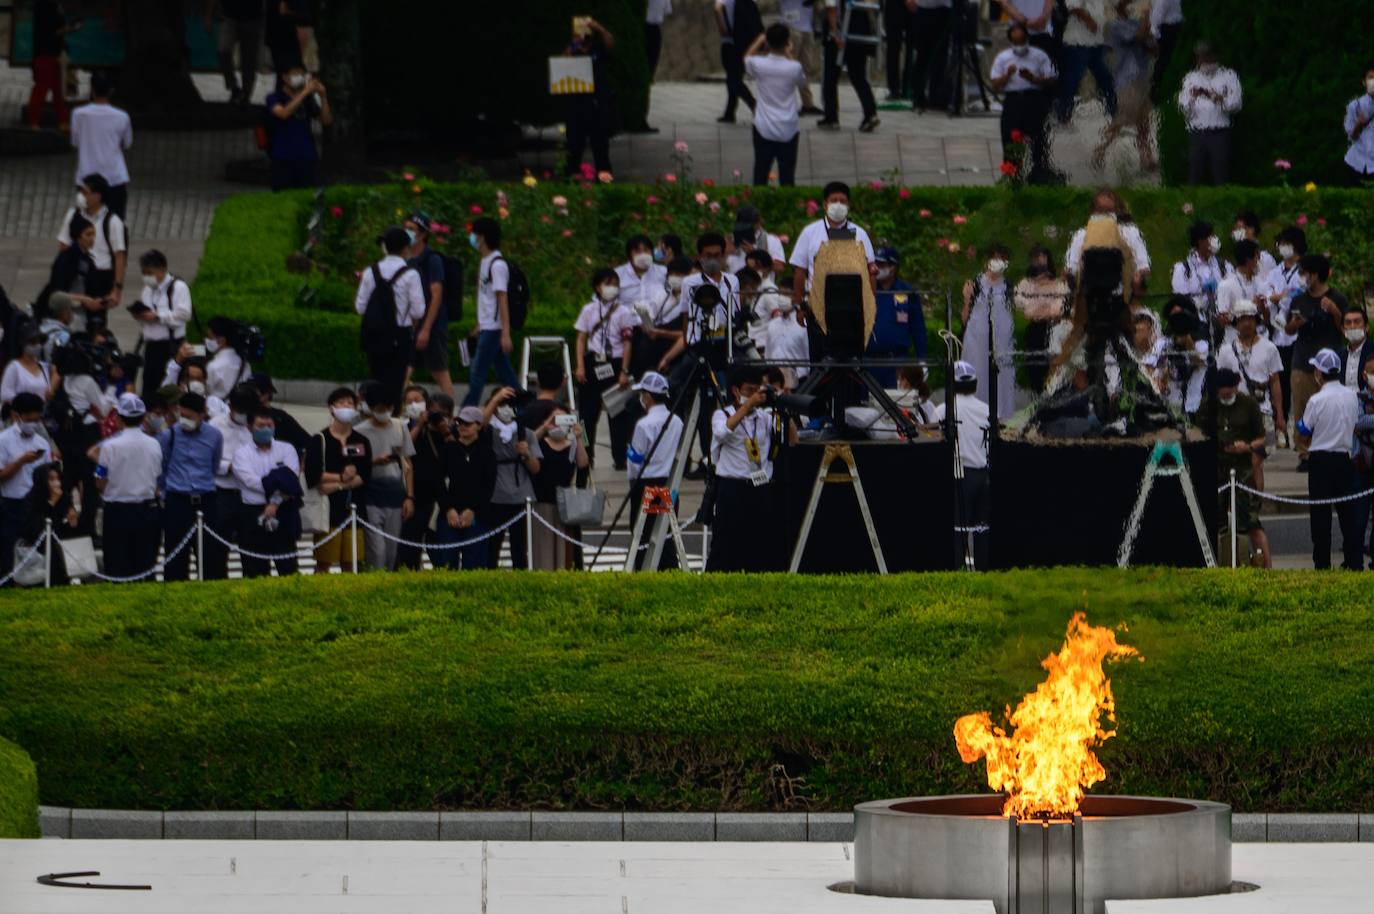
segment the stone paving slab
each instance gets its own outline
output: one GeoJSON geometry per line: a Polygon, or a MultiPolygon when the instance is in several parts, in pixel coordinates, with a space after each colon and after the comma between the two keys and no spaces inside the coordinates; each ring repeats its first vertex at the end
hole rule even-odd
{"type": "Polygon", "coordinates": [[[256,815],[251,811],[238,812],[230,811],[168,811],[163,814],[163,837],[167,839],[209,839],[224,840],[229,839],[250,840],[256,838],[256,815]]]}
{"type": "Polygon", "coordinates": [[[1303,843],[1318,842],[1356,842],[1359,838],[1358,814],[1324,814],[1308,813],[1304,814],[1272,814],[1268,816],[1267,839],[1268,843],[1285,842],[1303,843]]]}
{"type": "Polygon", "coordinates": [[[73,809],[71,815],[71,838],[76,839],[160,839],[164,837],[163,826],[163,813],[159,811],[73,809]]]}
{"type": "Polygon", "coordinates": [[[348,817],[346,812],[287,812],[261,811],[256,814],[256,835],[257,839],[282,840],[343,840],[348,838],[348,817]]]}
{"type": "Polygon", "coordinates": [[[440,835],[440,815],[438,811],[422,812],[384,812],[350,811],[348,815],[347,835],[350,840],[437,840],[440,835]]]}
{"type": "Polygon", "coordinates": [[[440,812],[440,840],[480,840],[529,841],[532,833],[532,816],[530,812],[458,812],[440,812]]]}

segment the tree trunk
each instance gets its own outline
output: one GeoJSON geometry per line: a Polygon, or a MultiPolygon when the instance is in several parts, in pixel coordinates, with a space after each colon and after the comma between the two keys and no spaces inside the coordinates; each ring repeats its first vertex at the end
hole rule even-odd
{"type": "Polygon", "coordinates": [[[201,99],[191,78],[189,55],[184,36],[185,4],[180,0],[122,0],[121,8],[125,42],[125,56],[118,83],[118,102],[134,112],[186,111],[200,104],[201,99]]]}
{"type": "Polygon", "coordinates": [[[362,73],[361,0],[320,0],[318,16],[316,20],[316,36],[320,51],[321,78],[327,89],[334,122],[325,131],[322,167],[332,179],[361,178],[366,165],[365,110],[362,73]]]}

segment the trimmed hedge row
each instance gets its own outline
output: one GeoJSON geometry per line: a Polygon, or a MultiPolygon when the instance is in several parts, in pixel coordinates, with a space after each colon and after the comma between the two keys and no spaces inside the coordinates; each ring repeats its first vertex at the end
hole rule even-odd
{"type": "Polygon", "coordinates": [[[13,838],[39,838],[38,809],[38,790],[35,765],[32,760],[20,747],[0,737],[0,839],[13,838]]]}
{"type": "Polygon", "coordinates": [[[475,573],[279,579],[200,585],[147,585],[0,595],[0,732],[26,746],[43,769],[42,798],[47,804],[119,808],[541,808],[699,810],[841,809],[874,797],[984,790],[983,769],[960,763],[952,736],[953,720],[968,711],[1012,705],[1042,677],[1038,660],[1058,646],[1070,614],[1085,607],[1094,624],[1129,624],[1126,640],[1146,658],[1113,668],[1120,734],[1100,752],[1109,776],[1097,790],[1200,797],[1231,802],[1238,810],[1374,810],[1374,719],[1361,711],[1374,703],[1374,607],[1350,575],[1230,571],[1056,569],[976,575],[944,574],[868,577],[639,576],[475,573]]]}
{"type": "MultiPolygon", "coordinates": [[[[624,262],[624,240],[635,233],[677,232],[689,242],[707,227],[729,233],[735,208],[746,201],[759,207],[769,228],[792,239],[812,218],[816,188],[707,187],[679,181],[651,186],[536,184],[434,184],[413,175],[385,185],[328,188],[310,275],[304,278],[286,271],[286,257],[304,244],[314,203],[308,193],[231,197],[217,211],[193,293],[201,317],[222,313],[261,325],[268,335],[268,367],[277,376],[346,380],[364,376],[366,367],[358,347],[359,319],[353,309],[356,272],[377,256],[376,236],[417,204],[448,229],[439,247],[465,261],[465,321],[454,336],[471,326],[477,257],[467,244],[467,225],[476,214],[504,214],[505,253],[524,268],[532,284],[533,304],[525,332],[564,335],[590,294],[589,278],[594,268],[624,262]],[[307,304],[296,301],[303,282],[314,290],[307,304]]],[[[856,188],[853,213],[876,239],[890,239],[902,249],[904,275],[923,288],[956,291],[980,265],[986,245],[997,239],[1011,245],[1016,276],[1031,244],[1045,243],[1060,256],[1072,231],[1085,222],[1090,189],[922,188],[856,188]]],[[[1128,191],[1128,200],[1149,244],[1155,267],[1154,291],[1167,291],[1170,265],[1187,251],[1187,227],[1196,218],[1210,219],[1224,238],[1237,212],[1253,208],[1266,220],[1265,239],[1270,242],[1280,225],[1303,220],[1313,249],[1336,253],[1334,286],[1353,295],[1374,282],[1374,195],[1370,191],[1224,188],[1128,191]]],[[[926,303],[928,325],[944,325],[942,296],[926,303]]]]}

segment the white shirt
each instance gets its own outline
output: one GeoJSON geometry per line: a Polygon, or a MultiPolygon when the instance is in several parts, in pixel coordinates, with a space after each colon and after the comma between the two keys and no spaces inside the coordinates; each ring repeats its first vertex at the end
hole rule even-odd
{"type": "Polygon", "coordinates": [[[75,181],[79,184],[86,175],[99,174],[113,187],[125,184],[130,180],[123,152],[132,145],[132,128],[129,114],[112,105],[93,102],[74,109],[70,119],[70,142],[78,151],[75,181]]]}
{"type": "MultiPolygon", "coordinates": [[[[960,461],[965,469],[986,469],[990,425],[988,405],[975,395],[957,394],[955,398],[955,418],[957,426],[960,461]]],[[[945,403],[940,403],[935,409],[933,422],[942,424],[946,415],[945,403]]]]}
{"type": "MultiPolygon", "coordinates": [[[[1117,222],[1119,237],[1127,246],[1131,253],[1136,272],[1150,271],[1151,263],[1147,248],[1139,228],[1135,223],[1125,223],[1117,222]]],[[[1086,228],[1080,228],[1072,235],[1065,257],[1065,270],[1070,275],[1077,275],[1080,268],[1086,228]]]]}
{"type": "Polygon", "coordinates": [[[1194,345],[1194,352],[1187,360],[1188,372],[1178,371],[1176,353],[1166,340],[1160,340],[1170,354],[1159,359],[1166,365],[1169,382],[1167,396],[1168,402],[1190,414],[1197,412],[1201,405],[1204,383],[1207,372],[1206,360],[1210,347],[1206,340],[1197,340],[1194,345]],[[1183,385],[1186,373],[1186,391],[1183,385]]]}
{"type": "Polygon", "coordinates": [[[753,117],[753,127],[763,139],[775,142],[789,142],[799,134],[799,115],[801,105],[798,90],[806,85],[806,78],[801,63],[776,53],[753,55],[744,58],[745,71],[754,79],[757,102],[753,117]]]}
{"type": "MultiPolygon", "coordinates": [[[[810,361],[809,337],[806,327],[798,323],[794,313],[790,313],[769,319],[766,326],[767,333],[765,345],[765,352],[769,360],[788,361],[810,361]]],[[[797,378],[805,377],[808,372],[807,367],[795,368],[797,378]]]]}
{"type": "Polygon", "coordinates": [[[18,394],[28,392],[39,396],[45,403],[48,399],[51,367],[48,363],[39,361],[40,370],[38,374],[31,374],[16,357],[6,366],[0,382],[0,403],[10,403],[18,394]]]}
{"type": "Polygon", "coordinates": [[[185,338],[185,326],[192,316],[192,302],[188,283],[175,277],[168,273],[160,284],[151,288],[144,286],[139,301],[153,309],[157,316],[157,323],[139,322],[143,339],[147,341],[160,341],[185,338]]]}
{"type": "Polygon", "coordinates": [[[251,431],[247,426],[234,423],[228,413],[211,417],[209,424],[221,433],[223,439],[220,463],[216,470],[215,481],[218,490],[240,490],[241,487],[233,472],[233,460],[238,451],[245,446],[253,447],[251,431]]]}
{"type": "MultiPolygon", "coordinates": [[[[82,217],[93,224],[95,231],[95,242],[89,252],[96,270],[112,270],[114,265],[113,254],[127,251],[126,233],[124,224],[118,215],[109,212],[109,238],[105,233],[105,224],[108,208],[102,205],[101,209],[94,214],[81,210],[82,217]]],[[[70,236],[70,223],[78,211],[74,208],[69,208],[62,221],[57,238],[59,244],[69,247],[75,243],[70,236]]]]}
{"type": "Polygon", "coordinates": [[[7,466],[23,455],[34,450],[40,451],[42,455],[36,460],[19,467],[15,474],[0,483],[0,496],[9,499],[22,499],[28,495],[32,487],[32,472],[33,468],[52,461],[52,455],[49,441],[41,434],[36,433],[28,438],[22,435],[16,423],[0,433],[0,468],[7,466]]]}
{"type": "Polygon", "coordinates": [[[1151,34],[1157,39],[1161,37],[1161,26],[1181,24],[1183,20],[1182,9],[1182,0],[1152,0],[1150,7],[1150,26],[1151,34]]]}
{"type": "Polygon", "coordinates": [[[666,16],[672,13],[672,5],[671,0],[648,0],[645,22],[651,25],[662,25],[666,16]]]}
{"type": "MultiPolygon", "coordinates": [[[[802,231],[795,242],[789,264],[807,270],[806,289],[810,291],[814,260],[821,246],[829,241],[828,231],[830,227],[827,219],[823,218],[806,226],[802,231]]],[[[867,262],[871,265],[875,262],[874,250],[868,234],[865,229],[850,221],[846,221],[842,228],[852,231],[865,250],[867,262]]]]}
{"type": "Polygon", "coordinates": [[[1296,340],[1296,334],[1289,333],[1285,330],[1291,307],[1292,293],[1296,292],[1300,293],[1305,290],[1299,274],[1299,267],[1297,261],[1291,266],[1286,266],[1282,263],[1276,264],[1265,276],[1266,293],[1272,296],[1276,292],[1282,296],[1276,305],[1271,299],[1270,304],[1271,324],[1269,337],[1278,347],[1292,346],[1296,340]]]}
{"type": "Polygon", "coordinates": [[[731,314],[739,308],[739,284],[737,278],[729,272],[723,272],[718,282],[700,273],[692,274],[685,278],[679,296],[682,308],[687,317],[685,343],[690,346],[704,338],[724,338],[727,325],[727,308],[731,314]],[[721,294],[722,303],[709,314],[697,308],[693,302],[694,290],[704,285],[714,285],[721,294]]]}
{"type": "Polygon", "coordinates": [[[1204,262],[1194,249],[1188,253],[1186,259],[1175,264],[1171,278],[1171,291],[1176,294],[1184,294],[1192,296],[1200,314],[1208,313],[1210,304],[1207,298],[1209,291],[1218,292],[1223,278],[1235,270],[1214,255],[1204,262]]]}
{"type": "MultiPolygon", "coordinates": [[[[396,322],[399,327],[410,327],[423,318],[427,307],[427,300],[419,274],[414,268],[409,269],[405,260],[398,255],[387,255],[376,264],[377,270],[384,281],[390,281],[402,268],[407,270],[392,286],[395,303],[396,322]]],[[[355,309],[360,316],[366,312],[368,302],[376,285],[371,267],[363,272],[355,300],[355,309]]]]}
{"type": "Polygon", "coordinates": [[[509,268],[499,250],[490,253],[480,260],[478,272],[477,303],[477,313],[480,330],[486,331],[502,329],[497,293],[508,291],[509,279],[509,268]]]}
{"type": "Polygon", "coordinates": [[[1363,364],[1360,358],[1363,349],[1364,341],[1352,348],[1348,348],[1343,357],[1344,363],[1344,371],[1343,382],[1345,387],[1359,392],[1359,379],[1363,369],[1363,364]]]}
{"type": "Polygon", "coordinates": [[[1189,130],[1223,129],[1231,127],[1231,116],[1242,108],[1242,89],[1236,73],[1232,69],[1219,66],[1210,76],[1195,68],[1186,75],[1178,98],[1180,106],[1183,110],[1189,130]],[[1192,92],[1195,88],[1207,89],[1220,94],[1221,98],[1219,102],[1210,96],[1193,97],[1192,92]]]}
{"type": "Polygon", "coordinates": [[[640,325],[640,320],[636,312],[618,301],[606,304],[598,298],[585,304],[574,324],[574,329],[586,335],[586,351],[601,358],[621,359],[624,354],[625,344],[632,337],[634,328],[640,325]]]}
{"type": "Polygon", "coordinates": [[[1051,21],[1053,8],[1052,2],[1047,4],[1045,0],[1010,0],[1010,5],[1029,21],[1033,21],[1045,14],[1045,23],[1038,29],[1027,28],[1029,35],[1052,33],[1051,21]],[[1050,12],[1046,13],[1047,5],[1050,12]]]}
{"type": "MultiPolygon", "coordinates": [[[[786,255],[780,237],[771,233],[765,232],[767,251],[774,262],[774,273],[781,269],[786,261],[786,255]]],[[[729,272],[736,273],[748,265],[747,261],[748,253],[736,247],[727,257],[726,264],[729,272]]]]}
{"type": "MultiPolygon", "coordinates": [[[[1217,290],[1217,314],[1228,316],[1236,305],[1243,302],[1253,302],[1256,297],[1265,295],[1265,286],[1261,273],[1257,271],[1253,277],[1246,278],[1239,269],[1231,269],[1221,281],[1217,290]]],[[[1225,331],[1225,340],[1228,342],[1237,338],[1236,328],[1228,322],[1225,331]]],[[[1258,329],[1259,335],[1267,335],[1267,326],[1260,322],[1258,329]]]]}
{"type": "Polygon", "coordinates": [[[1064,29],[1063,38],[1064,44],[1078,46],[1096,46],[1105,44],[1106,9],[1105,0],[1066,0],[1066,6],[1070,14],[1064,29]],[[1092,31],[1072,12],[1078,8],[1090,15],[1097,27],[1096,33],[1092,31]]]}
{"type": "Polygon", "coordinates": [[[267,499],[261,480],[278,467],[285,467],[298,476],[300,471],[298,454],[295,448],[284,442],[275,439],[266,451],[251,441],[251,431],[250,440],[235,451],[231,462],[233,474],[239,485],[243,503],[247,505],[266,505],[267,499]]]}
{"type": "Polygon", "coordinates": [[[770,409],[756,409],[738,423],[733,430],[727,429],[727,419],[737,411],[732,405],[714,412],[712,418],[712,432],[711,455],[717,475],[723,478],[748,479],[752,473],[762,469],[771,481],[773,467],[770,455],[772,437],[773,417],[770,409]],[[750,461],[746,442],[750,438],[757,446],[758,462],[750,461]]]}
{"type": "Polygon", "coordinates": [[[1238,337],[1224,342],[1220,348],[1217,357],[1217,367],[1234,370],[1241,375],[1240,391],[1255,397],[1260,403],[1261,411],[1267,415],[1273,415],[1269,383],[1273,374],[1282,372],[1282,360],[1277,348],[1271,341],[1257,336],[1249,348],[1245,347],[1238,337]]]}
{"type": "Polygon", "coordinates": [[[1343,128],[1351,143],[1344,158],[1345,163],[1361,174],[1374,174],[1374,97],[1364,94],[1350,102],[1347,107],[1343,122],[1343,128]],[[1357,117],[1362,115],[1366,123],[1358,138],[1352,137],[1356,125],[1357,117]]]}
{"type": "Polygon", "coordinates": [[[801,37],[811,34],[811,26],[813,14],[813,9],[806,6],[802,0],[780,0],[779,4],[781,20],[792,29],[802,33],[801,37]]]}
{"type": "Polygon", "coordinates": [[[666,267],[658,264],[652,264],[642,277],[636,273],[632,264],[627,261],[614,269],[619,279],[620,297],[622,304],[636,311],[646,311],[651,315],[656,314],[667,294],[666,284],[667,276],[666,267]]]}
{"type": "Polygon", "coordinates": [[[1322,382],[1321,389],[1306,402],[1301,422],[1311,433],[1310,452],[1342,452],[1353,457],[1356,452],[1354,428],[1360,414],[1359,398],[1356,392],[1335,381],[1322,382]]]}
{"type": "Polygon", "coordinates": [[[162,452],[157,440],[136,427],[126,429],[99,444],[97,465],[107,473],[106,484],[102,496],[106,502],[123,503],[143,503],[156,498],[158,482],[162,469],[162,452]]]}
{"type": "Polygon", "coordinates": [[[231,348],[226,347],[217,351],[206,367],[206,386],[208,395],[226,400],[234,387],[246,377],[245,367],[242,358],[231,348]]]}
{"type": "Polygon", "coordinates": [[[1010,71],[1011,75],[1003,91],[1010,92],[1036,91],[1041,93],[1046,90],[1027,79],[1019,71],[1028,68],[1036,77],[1041,79],[1054,77],[1056,72],[1052,62],[1048,55],[1040,49],[1027,45],[1025,56],[1018,55],[1015,48],[1006,48],[996,56],[991,66],[990,75],[993,79],[1000,79],[1010,71]]]}
{"type": "Polygon", "coordinates": [[[632,481],[642,477],[652,479],[669,477],[683,430],[682,418],[672,415],[665,404],[655,404],[635,425],[627,457],[627,477],[632,481]],[[652,447],[654,453],[648,454],[652,447]]]}
{"type": "Polygon", "coordinates": [[[74,412],[82,417],[82,424],[96,424],[102,420],[115,405],[115,400],[104,393],[90,374],[63,377],[62,386],[68,397],[74,412]],[[91,412],[94,406],[95,413],[91,412]]]}

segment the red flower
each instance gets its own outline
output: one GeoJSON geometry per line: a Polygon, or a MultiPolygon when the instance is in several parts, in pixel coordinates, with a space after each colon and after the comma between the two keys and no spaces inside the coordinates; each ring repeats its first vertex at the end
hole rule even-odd
{"type": "Polygon", "coordinates": [[[1308,218],[1306,214],[1300,214],[1295,223],[1300,227],[1305,226],[1308,222],[1308,218]]]}
{"type": "Polygon", "coordinates": [[[332,218],[338,219],[342,217],[343,213],[342,207],[336,205],[331,207],[329,211],[332,218]]]}
{"type": "Polygon", "coordinates": [[[702,180],[702,184],[706,187],[715,187],[715,180],[708,178],[702,180]]]}
{"type": "Polygon", "coordinates": [[[581,177],[588,181],[596,180],[597,174],[593,164],[582,162],[580,168],[581,177]]]}
{"type": "Polygon", "coordinates": [[[909,199],[911,195],[909,189],[904,187],[899,189],[898,194],[899,199],[904,200],[909,199]]]}
{"type": "Polygon", "coordinates": [[[1000,165],[1000,171],[1005,176],[1011,177],[1017,175],[1017,166],[1013,163],[1009,161],[1003,161],[1000,165]]]}
{"type": "Polygon", "coordinates": [[[472,204],[470,207],[470,212],[475,215],[479,215],[482,214],[483,210],[481,206],[477,204],[472,204]]]}
{"type": "Polygon", "coordinates": [[[930,218],[932,214],[930,210],[922,207],[918,214],[922,219],[930,218]]]}
{"type": "Polygon", "coordinates": [[[1326,220],[1322,217],[1318,217],[1317,220],[1318,225],[1324,227],[1326,226],[1326,220]]]}
{"type": "Polygon", "coordinates": [[[1010,132],[1010,136],[1012,143],[1019,144],[1023,142],[1024,138],[1024,134],[1018,130],[1014,129],[1010,132]]]}

